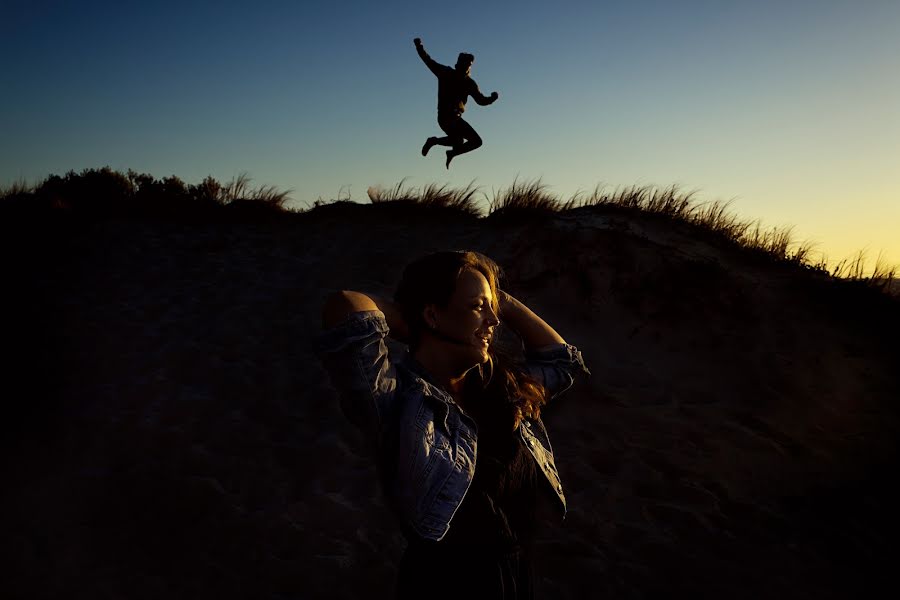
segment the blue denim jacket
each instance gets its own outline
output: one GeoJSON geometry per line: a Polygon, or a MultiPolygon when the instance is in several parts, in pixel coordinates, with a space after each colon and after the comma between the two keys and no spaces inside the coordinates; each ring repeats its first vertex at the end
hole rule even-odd
{"type": "MultiPolygon", "coordinates": [[[[475,422],[460,408],[446,391],[435,384],[425,369],[407,352],[401,361],[391,361],[384,339],[389,330],[383,313],[379,311],[352,312],[344,321],[316,337],[316,347],[341,397],[342,409],[349,419],[369,436],[377,448],[379,470],[388,500],[403,522],[422,538],[436,540],[443,538],[473,479],[477,455],[477,428],[475,422]]],[[[572,387],[574,373],[579,370],[588,371],[578,350],[573,345],[559,344],[526,353],[526,370],[546,387],[550,399],[572,387]]],[[[566,502],[546,428],[539,418],[525,421],[517,430],[556,495],[561,513],[565,514],[566,502]]]]}

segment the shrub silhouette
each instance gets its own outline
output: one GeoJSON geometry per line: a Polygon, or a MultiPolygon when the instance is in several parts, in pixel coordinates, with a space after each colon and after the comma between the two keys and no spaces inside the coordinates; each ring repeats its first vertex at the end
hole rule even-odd
{"type": "Polygon", "coordinates": [[[132,182],[125,176],[107,167],[100,169],[87,169],[79,173],[70,170],[65,176],[50,175],[34,192],[40,206],[68,209],[86,215],[105,215],[119,212],[123,207],[123,203],[127,202],[133,197],[134,189],[132,182]]]}
{"type": "Polygon", "coordinates": [[[224,186],[210,175],[198,184],[189,185],[175,175],[161,179],[131,170],[124,174],[107,166],[99,169],[86,169],[80,172],[70,171],[63,176],[52,174],[32,189],[20,183],[0,192],[0,207],[5,213],[31,214],[49,211],[67,213],[90,218],[127,217],[152,217],[178,220],[222,217],[224,209],[245,216],[272,215],[289,212],[284,206],[289,197],[289,192],[283,192],[272,186],[250,187],[250,177],[243,173],[224,186]]]}

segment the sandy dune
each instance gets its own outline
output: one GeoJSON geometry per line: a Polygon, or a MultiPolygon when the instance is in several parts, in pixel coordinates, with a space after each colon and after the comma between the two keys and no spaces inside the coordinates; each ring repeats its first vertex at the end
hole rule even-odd
{"type": "Polygon", "coordinates": [[[8,570],[3,597],[168,598],[375,598],[389,596],[403,541],[381,500],[368,448],[339,411],[336,398],[311,350],[324,296],[343,287],[390,294],[406,261],[435,249],[472,248],[494,257],[506,270],[506,286],[582,350],[592,374],[545,412],[571,508],[565,522],[546,524],[540,543],[539,588],[547,598],[666,598],[681,594],[713,598],[858,598],[891,573],[899,499],[891,484],[898,465],[898,305],[874,293],[832,283],[801,269],[777,265],[704,238],[683,224],[588,209],[514,223],[402,212],[397,207],[336,205],[281,223],[187,225],[119,222],[18,226],[4,238],[11,284],[3,312],[15,357],[5,378],[7,456],[2,527],[8,570]]]}

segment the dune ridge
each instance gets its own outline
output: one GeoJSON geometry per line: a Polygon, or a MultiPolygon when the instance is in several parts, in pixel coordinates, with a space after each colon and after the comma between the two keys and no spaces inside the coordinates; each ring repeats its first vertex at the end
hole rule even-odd
{"type": "Polygon", "coordinates": [[[462,247],[487,253],[505,267],[505,285],[582,350],[592,374],[545,412],[571,509],[564,523],[547,523],[539,543],[539,590],[549,598],[666,597],[681,593],[704,597],[837,598],[860,594],[889,574],[890,548],[898,527],[890,475],[898,466],[898,306],[890,296],[807,269],[750,255],[670,220],[594,207],[483,220],[441,209],[418,210],[396,203],[320,206],[301,219],[267,219],[256,222],[178,223],[133,219],[97,219],[18,223],[6,233],[4,254],[18,292],[4,312],[19,355],[4,380],[28,384],[26,397],[10,401],[7,508],[3,529],[15,575],[5,586],[31,597],[95,597],[344,598],[388,596],[403,542],[380,496],[369,450],[338,409],[337,399],[311,349],[324,296],[341,287],[390,294],[406,261],[431,250],[462,247]]]}

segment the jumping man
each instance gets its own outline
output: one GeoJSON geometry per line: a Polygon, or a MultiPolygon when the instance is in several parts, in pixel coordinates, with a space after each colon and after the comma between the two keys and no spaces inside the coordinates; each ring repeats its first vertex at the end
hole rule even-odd
{"type": "Polygon", "coordinates": [[[474,150],[482,145],[482,140],[473,127],[462,118],[468,96],[472,97],[479,105],[486,106],[496,101],[500,95],[495,91],[488,98],[482,94],[474,80],[469,76],[474,59],[472,54],[460,53],[455,68],[439,64],[430,57],[424,49],[421,39],[416,37],[413,42],[420,57],[438,79],[438,124],[447,135],[443,137],[428,137],[422,149],[422,155],[426,156],[433,145],[451,146],[446,152],[446,166],[448,170],[451,161],[454,157],[474,150]]]}

